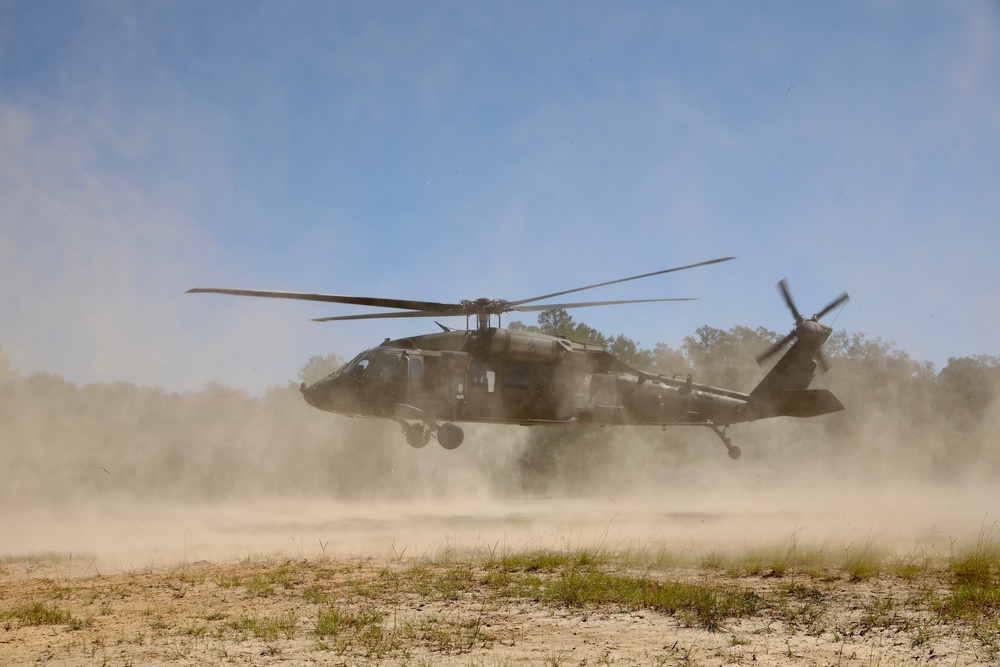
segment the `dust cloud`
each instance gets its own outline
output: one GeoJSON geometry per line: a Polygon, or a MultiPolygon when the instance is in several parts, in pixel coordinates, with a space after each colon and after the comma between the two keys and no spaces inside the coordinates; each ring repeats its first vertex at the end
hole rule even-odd
{"type": "MultiPolygon", "coordinates": [[[[811,420],[778,419],[731,427],[729,433],[745,454],[732,462],[718,439],[706,428],[563,428],[467,425],[465,444],[449,452],[433,443],[418,451],[407,446],[396,423],[329,415],[307,407],[294,387],[275,388],[259,399],[216,385],[182,395],[124,384],[76,386],[52,375],[8,375],[0,380],[0,431],[4,454],[0,462],[0,556],[56,554],[69,558],[75,573],[103,573],[202,560],[221,561],[251,557],[437,557],[468,552],[507,553],[537,549],[665,550],[681,556],[794,542],[836,552],[864,543],[884,551],[947,555],[956,544],[971,541],[1000,515],[996,449],[989,435],[1000,422],[1000,405],[990,403],[976,435],[978,446],[947,440],[954,432],[923,424],[916,435],[901,415],[866,406],[811,420]]],[[[839,387],[837,393],[850,403],[851,387],[839,387]]]]}

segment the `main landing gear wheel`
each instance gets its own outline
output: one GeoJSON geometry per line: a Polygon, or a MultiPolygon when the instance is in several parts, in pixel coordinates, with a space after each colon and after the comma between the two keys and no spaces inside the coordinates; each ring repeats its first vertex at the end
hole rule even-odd
{"type": "Polygon", "coordinates": [[[731,459],[735,460],[740,458],[741,454],[741,450],[738,446],[727,444],[728,454],[731,459]]]}
{"type": "Polygon", "coordinates": [[[404,433],[408,444],[412,447],[417,448],[421,448],[427,445],[431,436],[430,428],[425,423],[415,423],[409,425],[404,428],[404,433]]]}
{"type": "Polygon", "coordinates": [[[464,439],[464,432],[460,424],[453,422],[446,422],[438,428],[437,436],[439,444],[444,448],[450,450],[455,449],[461,445],[464,439]]]}

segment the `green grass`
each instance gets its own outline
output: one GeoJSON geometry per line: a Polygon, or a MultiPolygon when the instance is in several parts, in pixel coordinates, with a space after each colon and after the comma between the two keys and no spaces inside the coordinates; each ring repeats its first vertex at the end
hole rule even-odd
{"type": "Polygon", "coordinates": [[[605,564],[608,560],[609,554],[596,550],[583,549],[572,551],[553,551],[539,550],[509,554],[503,554],[498,557],[492,556],[485,561],[484,565],[488,567],[495,567],[508,571],[531,572],[553,572],[567,567],[605,564]]]}
{"type": "Polygon", "coordinates": [[[340,635],[361,630],[376,625],[381,626],[386,614],[380,610],[369,608],[355,611],[336,605],[330,605],[318,613],[314,630],[315,634],[321,637],[336,637],[340,635]]]}
{"type": "Polygon", "coordinates": [[[465,618],[452,615],[428,614],[404,623],[398,631],[400,638],[417,641],[437,652],[453,654],[462,654],[477,648],[489,648],[495,639],[485,626],[481,615],[465,618]]]}
{"type": "Polygon", "coordinates": [[[311,585],[302,590],[302,597],[307,601],[314,604],[323,604],[329,601],[329,595],[322,589],[314,585],[311,585]]]}
{"type": "Polygon", "coordinates": [[[761,599],[754,593],[727,586],[715,586],[669,581],[657,581],[649,578],[610,573],[596,568],[575,567],[560,572],[558,578],[540,588],[539,597],[544,600],[558,602],[571,606],[612,604],[628,610],[649,609],[680,616],[690,625],[702,626],[712,631],[717,630],[724,619],[752,615],[761,608],[761,599]]]}
{"type": "Polygon", "coordinates": [[[995,525],[988,530],[982,530],[976,544],[954,557],[949,567],[953,580],[949,595],[939,603],[939,611],[944,618],[969,624],[972,628],[972,634],[981,642],[988,657],[993,660],[1000,656],[1000,548],[996,543],[998,529],[995,525]]]}
{"type": "Polygon", "coordinates": [[[382,610],[371,607],[354,610],[337,605],[330,605],[317,614],[314,630],[315,635],[320,639],[319,646],[341,654],[356,652],[370,658],[381,658],[400,647],[397,633],[386,629],[384,625],[385,614],[382,610]]]}
{"type": "Polygon", "coordinates": [[[16,622],[18,627],[33,626],[64,625],[73,630],[81,629],[92,624],[92,619],[74,616],[70,611],[51,605],[39,602],[17,607],[3,614],[5,625],[8,629],[16,622]]]}
{"type": "Polygon", "coordinates": [[[229,621],[226,625],[234,631],[252,634],[256,637],[266,640],[273,640],[281,638],[292,639],[295,635],[299,619],[291,612],[269,617],[247,616],[229,621]]]}

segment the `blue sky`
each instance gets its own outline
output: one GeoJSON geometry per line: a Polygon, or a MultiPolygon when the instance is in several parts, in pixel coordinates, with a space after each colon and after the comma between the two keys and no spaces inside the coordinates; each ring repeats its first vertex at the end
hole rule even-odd
{"type": "Polygon", "coordinates": [[[315,324],[308,318],[357,312],[351,307],[183,294],[193,286],[310,291],[444,301],[485,296],[515,299],[729,255],[736,261],[589,292],[594,300],[696,296],[700,302],[573,311],[574,317],[610,334],[624,333],[648,348],[660,341],[677,346],[701,324],[762,326],[784,333],[792,324],[774,284],[787,277],[801,310],[812,313],[845,289],[853,296],[835,326],[896,342],[914,357],[943,366],[951,356],[1000,353],[1000,268],[1000,5],[995,2],[636,3],[254,2],[43,2],[0,2],[0,344],[16,370],[56,372],[76,382],[124,380],[185,391],[213,381],[254,391],[291,379],[314,353],[350,355],[383,339],[436,330],[424,320],[315,324]]]}

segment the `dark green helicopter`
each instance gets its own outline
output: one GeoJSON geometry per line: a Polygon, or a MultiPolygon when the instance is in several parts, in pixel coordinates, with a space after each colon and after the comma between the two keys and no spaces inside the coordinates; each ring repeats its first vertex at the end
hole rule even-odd
{"type": "Polygon", "coordinates": [[[318,318],[314,321],[465,316],[466,330],[456,330],[437,323],[442,332],[386,341],[363,352],[324,379],[299,387],[307,403],[322,410],[354,416],[397,420],[410,446],[424,447],[433,435],[445,449],[456,449],[465,439],[461,421],[525,425],[696,425],[710,428],[722,441],[733,460],[742,453],[725,434],[731,424],[779,416],[812,417],[845,409],[828,389],[808,389],[817,369],[825,370],[826,364],[820,351],[833,329],[819,323],[819,319],[848,300],[846,292],[810,318],[800,315],[783,280],[778,285],[796,321],[791,332],[757,358],[760,363],[795,342],[749,394],[695,383],[691,378],[668,377],[631,368],[600,345],[550,335],[500,328],[502,314],[623,304],[680,301],[691,299],[653,299],[537,304],[552,298],[604,286],[732,260],[726,257],[515,301],[483,298],[450,303],[308,293],[194,287],[190,292],[318,301],[395,309],[399,311],[318,318]]]}

